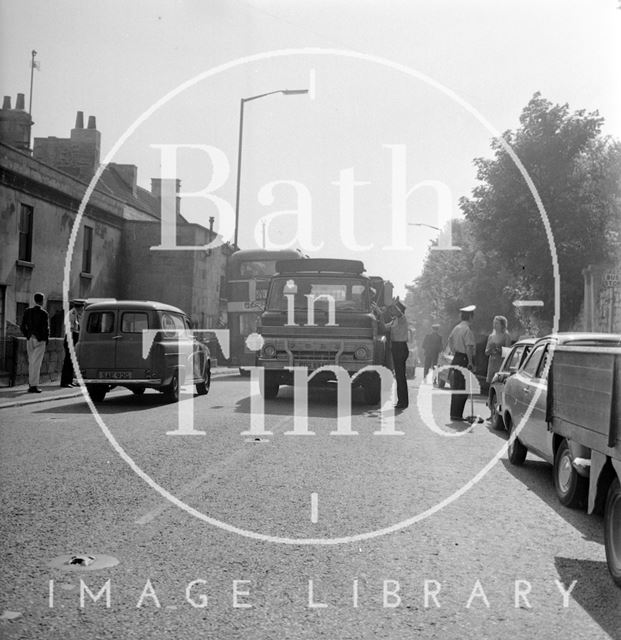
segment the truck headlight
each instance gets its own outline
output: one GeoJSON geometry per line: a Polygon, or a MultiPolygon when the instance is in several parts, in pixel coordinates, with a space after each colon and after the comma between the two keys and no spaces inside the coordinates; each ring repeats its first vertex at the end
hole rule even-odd
{"type": "Polygon", "coordinates": [[[354,358],[360,360],[368,359],[369,357],[369,353],[366,347],[362,346],[356,349],[354,353],[354,358]]]}
{"type": "Polygon", "coordinates": [[[269,358],[271,359],[276,357],[277,353],[277,351],[274,345],[270,344],[267,344],[263,346],[262,351],[264,357],[269,358]]]}

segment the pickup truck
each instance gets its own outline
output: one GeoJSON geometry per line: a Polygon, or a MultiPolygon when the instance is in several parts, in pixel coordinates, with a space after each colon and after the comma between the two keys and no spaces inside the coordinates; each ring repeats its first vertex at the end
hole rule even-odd
{"type": "Polygon", "coordinates": [[[604,534],[607,563],[614,582],[621,588],[621,344],[617,346],[588,346],[560,345],[555,348],[548,381],[547,416],[549,428],[555,436],[563,439],[556,451],[554,470],[555,485],[560,496],[564,494],[564,485],[571,477],[573,469],[580,470],[588,484],[588,513],[604,512],[604,534]],[[584,452],[580,458],[573,456],[571,452],[580,449],[584,452]]]}

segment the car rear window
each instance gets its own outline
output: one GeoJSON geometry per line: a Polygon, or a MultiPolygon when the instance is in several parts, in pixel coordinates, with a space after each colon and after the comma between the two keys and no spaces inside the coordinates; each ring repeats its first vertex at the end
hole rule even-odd
{"type": "Polygon", "coordinates": [[[114,312],[103,311],[105,312],[93,312],[89,314],[87,325],[87,332],[93,334],[112,333],[114,326],[114,312]]]}
{"type": "Polygon", "coordinates": [[[142,333],[142,331],[149,328],[148,318],[148,314],[143,312],[124,312],[122,316],[121,327],[121,332],[126,333],[142,333]]]}

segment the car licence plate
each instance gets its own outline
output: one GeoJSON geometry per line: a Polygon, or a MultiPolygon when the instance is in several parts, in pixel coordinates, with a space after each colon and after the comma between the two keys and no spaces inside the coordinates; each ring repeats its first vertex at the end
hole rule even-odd
{"type": "Polygon", "coordinates": [[[98,371],[98,379],[112,379],[116,380],[123,379],[131,379],[132,375],[131,371],[98,371]]]}

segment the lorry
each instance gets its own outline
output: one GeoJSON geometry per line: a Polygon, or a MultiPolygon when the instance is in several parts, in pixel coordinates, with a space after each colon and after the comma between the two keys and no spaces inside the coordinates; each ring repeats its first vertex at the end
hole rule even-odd
{"type": "Polygon", "coordinates": [[[603,513],[605,550],[608,568],[615,584],[621,586],[621,335],[617,346],[585,346],[563,345],[555,347],[548,382],[547,414],[548,425],[554,436],[563,439],[556,451],[554,466],[554,479],[558,495],[566,495],[568,482],[577,482],[576,491],[585,493],[588,498],[588,513],[603,513]]]}
{"type": "Polygon", "coordinates": [[[259,330],[263,343],[258,356],[258,366],[265,370],[261,391],[266,399],[276,398],[280,385],[293,385],[293,374],[289,367],[307,367],[312,384],[326,384],[335,380],[335,374],[329,370],[315,371],[327,366],[338,366],[346,370],[352,379],[352,385],[362,387],[365,401],[369,404],[379,404],[381,392],[380,378],[375,371],[360,371],[371,365],[387,366],[389,354],[386,336],[372,310],[372,305],[389,305],[392,300],[392,284],[379,277],[366,277],[364,264],[357,260],[329,259],[281,260],[276,265],[276,273],[271,279],[259,330]]]}

